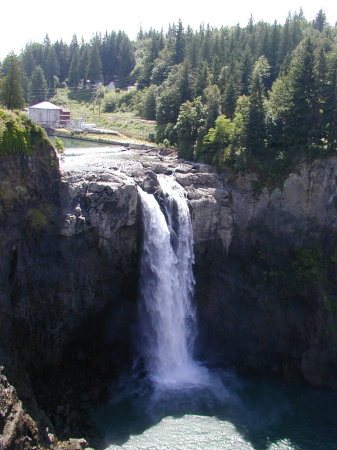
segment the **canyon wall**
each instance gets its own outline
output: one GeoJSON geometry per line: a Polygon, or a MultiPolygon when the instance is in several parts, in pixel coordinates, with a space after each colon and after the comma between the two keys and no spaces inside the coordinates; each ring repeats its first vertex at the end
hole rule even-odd
{"type": "MultiPolygon", "coordinates": [[[[0,360],[10,380],[26,398],[30,412],[47,426],[59,421],[59,428],[64,427],[64,422],[51,414],[40,418],[38,405],[53,407],[61,389],[70,397],[79,395],[68,388],[77,376],[79,388],[97,400],[101,393],[91,390],[132,363],[134,331],[137,326],[137,296],[139,253],[142,230],[138,185],[162,199],[155,173],[173,174],[186,191],[191,211],[195,245],[196,296],[200,329],[197,351],[200,357],[212,363],[235,367],[240,371],[276,375],[288,380],[304,380],[313,386],[337,388],[337,232],[336,198],[337,158],[332,158],[301,166],[287,178],[282,187],[261,188],[253,175],[217,174],[207,166],[180,162],[172,158],[116,165],[108,170],[59,172],[58,161],[52,148],[44,142],[33,156],[3,156],[0,166],[0,249],[1,253],[0,288],[0,360]]],[[[75,427],[75,422],[67,425],[69,434],[75,427]]]]}

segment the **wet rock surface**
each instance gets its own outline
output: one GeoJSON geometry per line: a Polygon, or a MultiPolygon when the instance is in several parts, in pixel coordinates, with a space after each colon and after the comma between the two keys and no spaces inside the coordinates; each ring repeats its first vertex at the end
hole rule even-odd
{"type": "MultiPolygon", "coordinates": [[[[115,158],[67,167],[67,155],[61,165],[61,175],[52,149],[29,159],[9,158],[1,163],[0,204],[1,237],[0,306],[0,363],[5,365],[10,383],[21,388],[6,398],[7,385],[2,381],[1,426],[2,436],[13,421],[9,419],[10,404],[31,405],[28,432],[19,427],[16,435],[26,439],[24,448],[44,446],[59,448],[83,448],[100,443],[88,410],[107,400],[109,383],[132,363],[134,330],[137,325],[137,296],[139,253],[142,232],[138,186],[161,199],[161,194],[157,178],[158,173],[173,176],[185,188],[191,213],[195,247],[196,298],[200,325],[198,352],[200,357],[212,363],[233,366],[242,371],[276,375],[288,380],[304,380],[315,386],[337,388],[337,281],[337,191],[336,187],[337,159],[333,158],[300,167],[285,182],[283,188],[254,190],[254,175],[218,174],[206,165],[179,161],[171,151],[139,150],[134,159],[115,158]],[[85,441],[66,441],[77,436],[85,441]]],[[[3,448],[16,448],[7,443],[3,448]]]]}

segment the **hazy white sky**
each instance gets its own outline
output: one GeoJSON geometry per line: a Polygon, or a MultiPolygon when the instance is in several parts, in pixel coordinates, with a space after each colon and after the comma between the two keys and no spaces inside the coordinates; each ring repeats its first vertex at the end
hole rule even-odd
{"type": "Polygon", "coordinates": [[[5,0],[1,6],[0,37],[0,59],[2,59],[13,49],[17,54],[25,44],[30,41],[41,42],[47,32],[52,42],[61,38],[66,42],[70,42],[72,36],[75,32],[79,39],[82,35],[88,41],[96,31],[124,30],[131,38],[135,38],[141,24],[144,30],[153,27],[159,30],[162,26],[165,31],[169,23],[177,22],[180,17],[184,26],[191,25],[194,29],[202,22],[214,26],[242,24],[246,25],[251,13],[255,21],[262,20],[269,22],[277,21],[283,24],[289,11],[294,12],[299,10],[301,6],[307,19],[312,21],[321,7],[325,11],[330,24],[334,25],[337,20],[337,2],[333,0],[230,0],[185,1],[181,0],[121,0],[117,1],[107,0],[96,1],[60,0],[48,2],[44,0],[19,0],[15,1],[5,0]]]}

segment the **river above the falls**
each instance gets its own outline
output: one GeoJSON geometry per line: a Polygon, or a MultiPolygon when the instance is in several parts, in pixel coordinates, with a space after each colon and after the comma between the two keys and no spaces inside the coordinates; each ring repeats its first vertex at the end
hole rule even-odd
{"type": "MultiPolygon", "coordinates": [[[[59,154],[60,167],[62,172],[69,171],[83,172],[88,171],[96,171],[103,172],[106,170],[122,170],[126,167],[131,167],[139,165],[142,160],[154,161],[159,160],[155,152],[152,153],[146,150],[140,150],[132,148],[128,148],[121,145],[111,145],[82,140],[66,138],[62,138],[65,147],[63,154],[59,154]]],[[[54,140],[51,136],[51,141],[54,142],[54,140]]]]}

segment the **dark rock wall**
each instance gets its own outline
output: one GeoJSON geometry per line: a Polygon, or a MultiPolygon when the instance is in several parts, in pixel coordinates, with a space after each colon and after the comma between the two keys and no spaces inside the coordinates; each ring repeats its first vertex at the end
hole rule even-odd
{"type": "MultiPolygon", "coordinates": [[[[337,387],[337,315],[336,298],[337,252],[336,191],[337,162],[334,158],[307,166],[302,166],[287,179],[282,189],[257,191],[253,176],[217,175],[206,167],[176,164],[175,177],[186,189],[190,205],[194,232],[196,259],[195,270],[197,283],[196,288],[200,326],[198,353],[208,360],[237,367],[241,370],[275,374],[288,379],[303,379],[313,385],[337,387]]],[[[64,173],[60,179],[57,160],[52,149],[41,148],[34,157],[3,157],[0,167],[0,249],[1,253],[0,298],[0,359],[8,367],[17,367],[17,361],[37,379],[41,376],[41,367],[57,367],[67,354],[69,359],[83,358],[82,351],[88,352],[87,359],[99,354],[103,366],[112,367],[114,360],[130,362],[133,331],[137,321],[137,293],[139,250],[141,231],[137,183],[156,191],[154,172],[173,173],[174,165],[168,169],[163,162],[131,174],[113,170],[106,173],[64,173]]]]}
{"type": "Polygon", "coordinates": [[[80,182],[69,187],[66,182],[62,184],[58,169],[58,162],[52,149],[45,149],[30,158],[14,157],[3,158],[1,162],[0,202],[1,270],[0,276],[1,310],[1,342],[8,345],[1,345],[3,363],[13,354],[13,347],[20,351],[22,357],[27,364],[57,362],[64,346],[76,328],[80,330],[82,321],[123,300],[135,301],[137,284],[139,233],[137,191],[135,186],[127,186],[122,183],[96,183],[80,182]],[[39,363],[33,360],[38,357],[39,363]]]}
{"type": "MultiPolygon", "coordinates": [[[[337,191],[336,186],[337,160],[334,158],[299,167],[297,172],[289,176],[282,189],[265,189],[258,193],[253,191],[254,178],[250,176],[237,177],[229,183],[228,175],[223,178],[229,198],[225,231],[230,240],[223,246],[216,233],[217,226],[205,245],[197,238],[196,245],[196,268],[197,290],[201,333],[199,349],[204,357],[236,367],[243,371],[274,374],[288,380],[303,380],[315,386],[337,387],[337,301],[336,288],[337,272],[336,245],[337,191]]],[[[204,207],[203,216],[215,216],[204,207]]],[[[196,237],[200,233],[195,222],[196,237]]]]}

